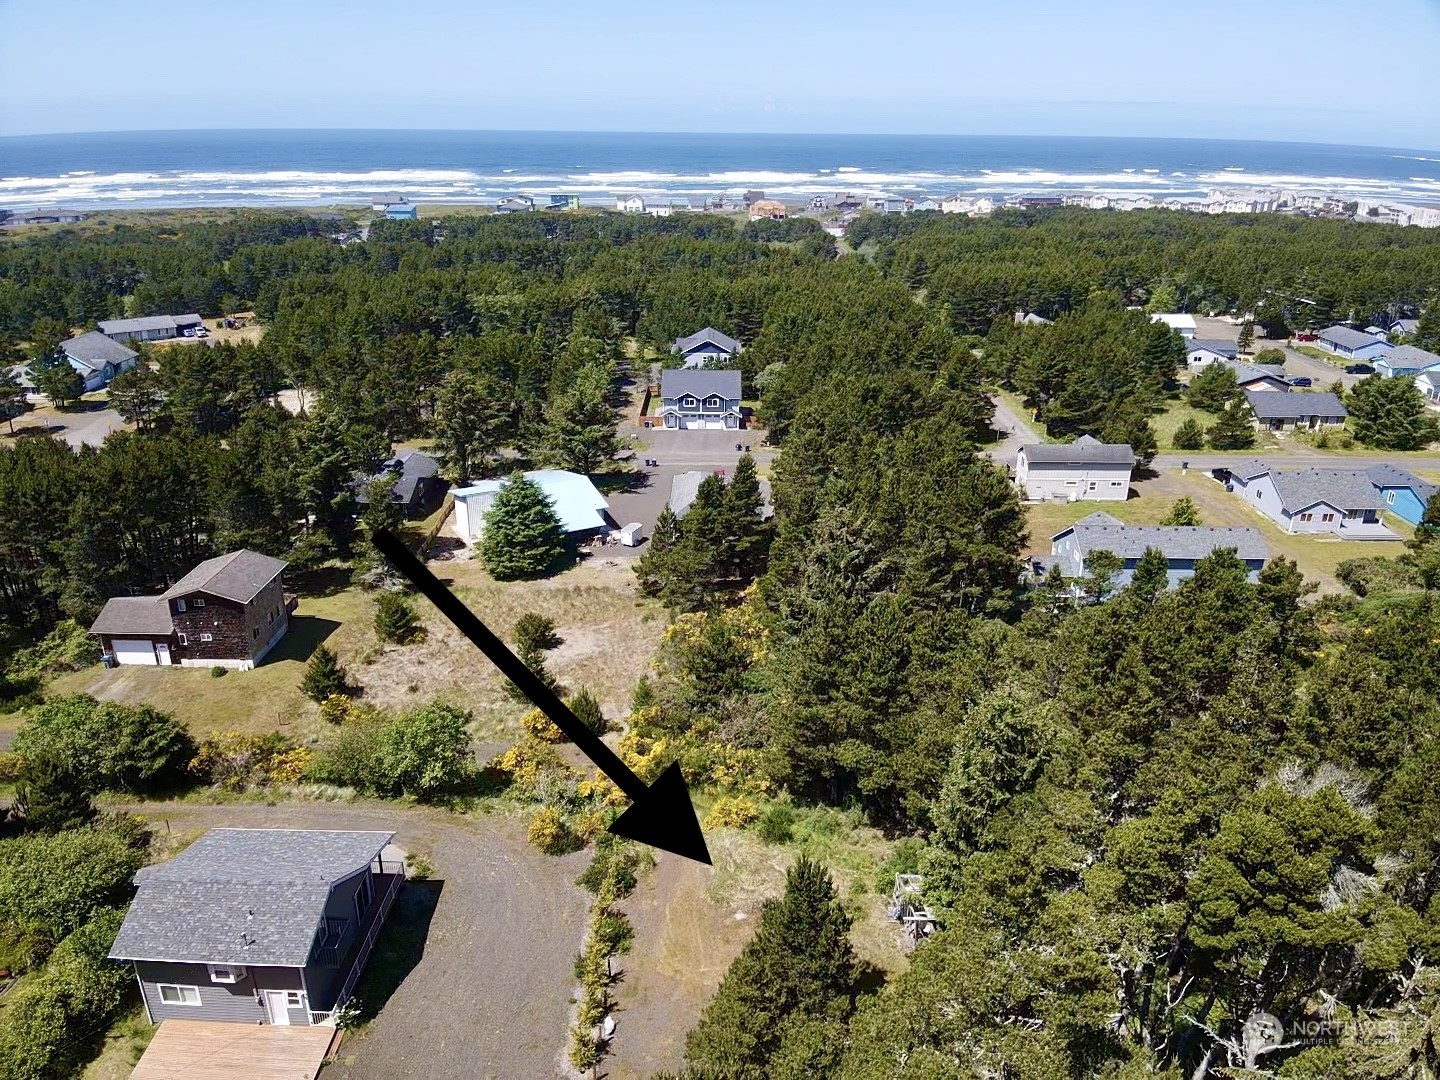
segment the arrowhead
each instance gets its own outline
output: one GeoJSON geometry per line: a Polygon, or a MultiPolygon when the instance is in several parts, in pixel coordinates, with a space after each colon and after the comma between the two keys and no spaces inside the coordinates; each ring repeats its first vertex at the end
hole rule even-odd
{"type": "Polygon", "coordinates": [[[712,862],[692,804],[684,778],[677,763],[672,763],[610,827],[609,832],[708,865],[712,862]]]}

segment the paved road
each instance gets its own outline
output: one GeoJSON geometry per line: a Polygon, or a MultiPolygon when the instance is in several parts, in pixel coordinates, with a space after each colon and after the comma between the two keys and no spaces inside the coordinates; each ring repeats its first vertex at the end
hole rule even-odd
{"type": "Polygon", "coordinates": [[[1389,464],[1408,471],[1434,472],[1440,470],[1440,457],[1411,457],[1401,454],[1348,454],[1328,453],[1291,442],[1283,453],[1257,451],[1223,454],[1197,452],[1193,454],[1168,454],[1156,456],[1151,466],[1156,469],[1177,469],[1186,461],[1192,469],[1210,469],[1234,465],[1250,457],[1267,458],[1283,468],[1287,466],[1306,467],[1322,464],[1333,469],[1361,469],[1380,464],[1389,464]]]}
{"type": "Polygon", "coordinates": [[[1285,368],[1288,374],[1307,376],[1314,381],[1314,389],[1323,389],[1337,380],[1341,381],[1348,390],[1366,376],[1348,374],[1343,371],[1343,367],[1319,360],[1301,353],[1280,341],[1258,340],[1253,347],[1257,350],[1268,348],[1280,348],[1285,354],[1285,368]]]}
{"type": "Polygon", "coordinates": [[[423,948],[415,965],[362,1037],[344,1040],[336,1063],[322,1072],[326,1080],[540,1078],[560,1075],[574,981],[572,964],[586,931],[588,896],[572,884],[588,860],[588,852],[557,858],[543,856],[525,843],[521,823],[498,815],[475,819],[424,808],[372,803],[355,804],[299,803],[278,805],[153,803],[129,807],[163,830],[167,821],[177,831],[218,826],[337,829],[395,829],[400,848],[428,855],[434,867],[433,878],[443,883],[423,948]]]}
{"type": "Polygon", "coordinates": [[[992,399],[995,406],[995,414],[992,426],[1001,437],[998,442],[987,447],[985,452],[998,462],[1007,466],[1014,466],[1017,451],[1021,445],[1039,443],[1044,441],[1027,419],[1023,416],[1005,400],[997,396],[992,399]]]}

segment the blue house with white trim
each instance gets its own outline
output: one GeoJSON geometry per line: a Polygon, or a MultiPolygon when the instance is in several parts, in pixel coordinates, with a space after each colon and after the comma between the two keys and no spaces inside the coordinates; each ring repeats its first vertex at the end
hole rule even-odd
{"type": "Polygon", "coordinates": [[[1371,361],[1390,352],[1393,347],[1387,340],[1378,339],[1361,331],[1341,325],[1333,325],[1317,332],[1315,336],[1319,346],[1334,354],[1358,361],[1371,361]]]}
{"type": "Polygon", "coordinates": [[[1385,505],[1385,509],[1412,525],[1418,524],[1429,500],[1437,491],[1437,487],[1407,472],[1389,464],[1380,464],[1366,470],[1369,479],[1376,489],[1385,505]]]}
{"type": "Polygon", "coordinates": [[[1387,353],[1374,361],[1376,372],[1386,378],[1401,376],[1416,376],[1422,372],[1440,366],[1440,355],[1408,344],[1394,347],[1387,353]]]}

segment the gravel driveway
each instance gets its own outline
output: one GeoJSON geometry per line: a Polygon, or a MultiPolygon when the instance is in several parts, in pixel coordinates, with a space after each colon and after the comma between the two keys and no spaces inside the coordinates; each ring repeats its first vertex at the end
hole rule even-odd
{"type": "Polygon", "coordinates": [[[586,851],[562,858],[544,857],[525,843],[522,823],[502,817],[467,818],[425,808],[368,802],[357,804],[298,803],[272,806],[250,805],[147,804],[130,807],[161,829],[188,830],[219,826],[339,829],[396,829],[399,847],[426,855],[443,886],[420,960],[362,1036],[343,1041],[336,1063],[322,1071],[325,1080],[379,1080],[383,1078],[541,1078],[561,1075],[573,983],[572,965],[586,929],[589,896],[572,884],[589,859],[586,851]]]}

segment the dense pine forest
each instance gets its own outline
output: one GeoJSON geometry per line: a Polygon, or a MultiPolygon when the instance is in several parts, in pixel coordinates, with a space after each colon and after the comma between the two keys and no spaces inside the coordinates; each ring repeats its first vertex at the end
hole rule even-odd
{"type": "Polygon", "coordinates": [[[89,619],[108,596],[156,589],[211,553],[244,544],[308,565],[364,557],[348,480],[407,438],[431,441],[454,476],[499,473],[504,455],[589,465],[624,362],[709,323],[741,339],[744,384],[776,446],[773,524],[747,532],[727,522],[721,484],[654,540],[639,581],[677,616],[631,724],[677,760],[718,742],[738,752],[791,801],[853,808],[900,843],[894,870],[921,873],[941,926],[889,987],[864,978],[845,940],[849,919],[822,867],[801,861],[686,1043],[693,1077],[997,1078],[1242,1076],[1412,1078],[1435,1076],[1440,947],[1440,549],[1432,528],[1362,596],[1317,600],[1293,563],[1276,559],[1252,585],[1242,563],[1220,552],[1175,591],[1152,565],[1107,604],[1083,606],[1021,580],[1026,517],[1005,471],[983,455],[999,380],[1058,402],[1057,434],[1137,424],[1172,388],[1184,350],[1127,305],[1254,314],[1275,328],[1420,315],[1420,345],[1440,345],[1440,231],[1285,218],[1063,211],[999,213],[988,219],[865,216],[850,229],[844,251],[813,222],[737,224],[711,216],[523,215],[374,223],[368,242],[338,245],[322,218],[245,212],[224,223],[54,233],[0,244],[0,342],[20,360],[81,326],[124,313],[255,311],[266,329],[259,343],[153,351],[154,368],[116,382],[114,400],[139,426],[80,453],[41,438],[0,448],[0,607],[7,653],[67,617],[89,619]],[[1011,315],[1023,309],[1054,319],[1065,356],[1016,347],[1011,315]],[[276,405],[282,389],[311,401],[302,416],[276,405]],[[1276,1018],[1288,1035],[1267,1042],[1256,1015],[1276,1018]]]}

